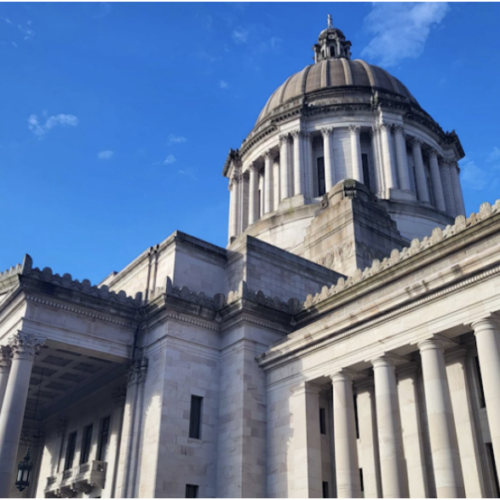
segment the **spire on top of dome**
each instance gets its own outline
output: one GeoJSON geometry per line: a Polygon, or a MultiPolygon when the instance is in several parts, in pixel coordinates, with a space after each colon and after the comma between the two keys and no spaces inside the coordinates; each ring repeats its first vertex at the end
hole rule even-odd
{"type": "Polygon", "coordinates": [[[327,28],[321,32],[318,38],[318,43],[315,44],[313,48],[315,54],[314,59],[316,63],[326,59],[341,58],[350,59],[351,54],[350,50],[351,42],[346,40],[345,36],[340,29],[333,27],[332,16],[328,13],[327,22],[327,28]]]}

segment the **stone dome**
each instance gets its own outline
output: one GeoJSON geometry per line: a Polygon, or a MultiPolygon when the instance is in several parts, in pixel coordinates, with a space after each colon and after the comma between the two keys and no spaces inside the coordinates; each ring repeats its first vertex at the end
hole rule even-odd
{"type": "Polygon", "coordinates": [[[351,60],[346,57],[338,57],[336,58],[327,58],[307,66],[301,71],[289,77],[271,96],[259,116],[256,124],[260,124],[275,110],[284,104],[298,97],[313,96],[315,92],[327,90],[341,91],[349,87],[361,90],[365,89],[371,93],[373,88],[391,92],[406,98],[411,102],[417,105],[419,104],[403,83],[382,68],[369,64],[362,60],[351,60]]]}

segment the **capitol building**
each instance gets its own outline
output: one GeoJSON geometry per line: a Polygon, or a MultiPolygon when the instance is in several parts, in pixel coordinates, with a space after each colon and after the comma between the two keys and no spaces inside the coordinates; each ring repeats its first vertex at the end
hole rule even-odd
{"type": "Polygon", "coordinates": [[[0,497],[72,498],[205,497],[421,498],[500,497],[500,201],[485,204],[466,217],[458,164],[465,154],[456,131],[444,131],[403,83],[382,68],[351,57],[351,43],[330,21],[314,46],[314,63],[290,76],[265,102],[248,136],[237,149],[231,149],[222,168],[230,189],[228,247],[222,248],[178,231],[146,250],[120,272],[113,272],[97,285],[55,273],[26,254],[21,263],[0,274],[0,497]]]}

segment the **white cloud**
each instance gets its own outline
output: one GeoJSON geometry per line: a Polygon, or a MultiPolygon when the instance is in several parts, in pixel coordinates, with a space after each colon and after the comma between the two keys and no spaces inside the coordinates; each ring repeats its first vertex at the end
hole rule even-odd
{"type": "Polygon", "coordinates": [[[219,83],[219,87],[222,89],[227,89],[229,86],[228,82],[224,81],[225,80],[220,80],[219,83]]]}
{"type": "Polygon", "coordinates": [[[32,114],[28,119],[28,126],[29,130],[33,132],[37,137],[41,138],[51,129],[58,125],[65,126],[72,126],[74,127],[78,125],[79,121],[77,117],[73,115],[69,114],[60,114],[51,116],[47,118],[45,124],[42,124],[39,120],[36,114],[32,114]]]}
{"type": "Polygon", "coordinates": [[[167,139],[167,143],[168,145],[173,144],[183,143],[187,142],[187,138],[183,136],[179,136],[172,134],[170,134],[167,139]]]}
{"type": "Polygon", "coordinates": [[[496,147],[494,147],[492,151],[488,156],[487,158],[487,162],[491,162],[495,161],[500,160],[500,148],[496,147]]]}
{"type": "Polygon", "coordinates": [[[172,164],[176,162],[176,158],[171,154],[170,153],[162,163],[166,165],[172,164]]]}
{"type": "Polygon", "coordinates": [[[488,171],[481,168],[471,159],[465,158],[460,161],[461,176],[461,180],[462,184],[468,188],[476,191],[483,190],[490,184],[491,179],[488,178],[488,171]]]}
{"type": "Polygon", "coordinates": [[[423,52],[425,43],[433,27],[441,22],[449,10],[448,4],[443,2],[401,3],[373,3],[371,11],[364,20],[367,29],[374,37],[360,54],[364,57],[371,58],[381,65],[387,67],[396,65],[406,58],[416,58],[423,52]]]}
{"type": "Polygon", "coordinates": [[[248,41],[249,35],[249,31],[248,30],[244,28],[238,27],[232,31],[232,37],[234,42],[237,43],[247,43],[248,41]]]}
{"type": "Polygon", "coordinates": [[[29,20],[28,23],[28,27],[18,24],[18,28],[20,32],[24,35],[24,40],[27,41],[32,40],[35,35],[35,31],[29,27],[30,25],[31,27],[31,23],[29,20]]]}
{"type": "Polygon", "coordinates": [[[195,174],[196,170],[192,168],[185,168],[187,169],[179,170],[178,171],[179,174],[191,177],[193,180],[197,180],[197,178],[195,174]]]}
{"type": "Polygon", "coordinates": [[[100,159],[109,159],[114,156],[114,151],[110,150],[103,150],[98,153],[97,156],[100,159]]]}

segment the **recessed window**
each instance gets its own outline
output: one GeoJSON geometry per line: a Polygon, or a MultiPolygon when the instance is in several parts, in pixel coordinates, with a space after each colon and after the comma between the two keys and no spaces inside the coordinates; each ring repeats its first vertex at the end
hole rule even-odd
{"type": "Polygon", "coordinates": [[[363,471],[361,467],[359,470],[360,484],[360,488],[361,492],[364,492],[364,486],[363,471]]]}
{"type": "Polygon", "coordinates": [[[186,491],[185,498],[198,498],[198,485],[193,485],[187,484],[186,487],[186,491]]]}
{"type": "Polygon", "coordinates": [[[201,420],[202,402],[203,398],[198,396],[192,396],[191,399],[190,422],[189,431],[189,438],[200,439],[201,437],[201,420]]]}
{"type": "Polygon", "coordinates": [[[109,416],[102,419],[100,425],[99,437],[98,446],[97,460],[102,461],[106,461],[108,449],[109,442],[110,420],[109,416]]]}
{"type": "Polygon", "coordinates": [[[367,154],[362,154],[361,156],[362,160],[362,164],[363,176],[365,186],[371,189],[371,185],[369,169],[368,156],[367,154]]]}
{"type": "Polygon", "coordinates": [[[318,157],[317,160],[317,177],[318,183],[317,187],[318,191],[318,196],[322,196],[324,195],[326,191],[325,174],[325,170],[324,157],[318,157]]]}
{"type": "Polygon", "coordinates": [[[80,464],[84,464],[88,462],[90,453],[92,436],[93,425],[92,424],[85,427],[84,430],[80,458],[80,464]]]}
{"type": "Polygon", "coordinates": [[[76,443],[77,432],[72,432],[68,437],[68,442],[66,452],[65,464],[64,469],[65,471],[71,469],[72,469],[74,460],[76,443]]]}
{"type": "Polygon", "coordinates": [[[323,498],[329,498],[329,487],[328,482],[322,482],[322,486],[323,498]]]}
{"type": "Polygon", "coordinates": [[[355,420],[356,434],[356,438],[359,438],[359,426],[358,409],[357,400],[357,396],[355,393],[354,398],[354,408],[355,420]]]}
{"type": "Polygon", "coordinates": [[[336,47],[332,46],[330,48],[330,55],[331,57],[335,57],[335,48],[336,47]]]}
{"type": "Polygon", "coordinates": [[[320,433],[322,434],[326,434],[326,413],[325,408],[320,408],[319,412],[320,424],[320,433]]]}

